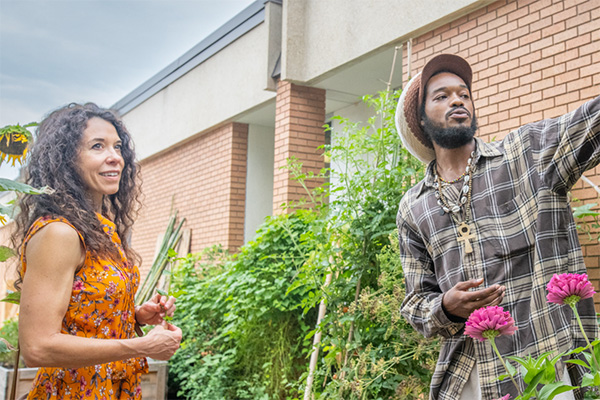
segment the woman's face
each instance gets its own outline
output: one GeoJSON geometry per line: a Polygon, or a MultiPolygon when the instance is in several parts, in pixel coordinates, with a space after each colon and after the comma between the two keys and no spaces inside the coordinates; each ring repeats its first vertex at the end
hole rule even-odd
{"type": "Polygon", "coordinates": [[[79,174],[84,183],[86,192],[93,202],[97,212],[101,209],[103,196],[118,193],[121,174],[124,167],[124,162],[121,152],[121,141],[113,124],[95,116],[89,120],[81,138],[77,165],[79,174]]]}

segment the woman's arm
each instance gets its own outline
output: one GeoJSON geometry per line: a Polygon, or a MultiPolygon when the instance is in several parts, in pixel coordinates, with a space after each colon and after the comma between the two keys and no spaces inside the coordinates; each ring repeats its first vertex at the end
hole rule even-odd
{"type": "Polygon", "coordinates": [[[31,367],[52,367],[75,368],[142,356],[147,356],[157,359],[169,359],[179,347],[181,332],[178,328],[171,325],[158,326],[145,337],[121,340],[84,338],[61,333],[61,327],[71,296],[74,275],[77,267],[83,263],[85,255],[77,232],[67,224],[56,222],[47,225],[32,237],[26,248],[27,270],[23,277],[19,322],[21,352],[27,365],[31,367]]]}

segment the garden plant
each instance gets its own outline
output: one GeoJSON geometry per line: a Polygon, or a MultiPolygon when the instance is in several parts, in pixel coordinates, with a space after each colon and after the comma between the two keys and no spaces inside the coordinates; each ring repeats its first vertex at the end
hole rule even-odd
{"type": "MultiPolygon", "coordinates": [[[[495,340],[506,335],[513,335],[517,329],[510,313],[497,306],[484,307],[476,310],[469,316],[464,333],[476,340],[484,341],[488,340],[492,348],[506,369],[506,374],[499,376],[499,380],[510,379],[520,393],[514,400],[551,400],[559,394],[580,388],[585,390],[586,399],[600,399],[600,365],[598,361],[600,357],[600,340],[590,341],[583,328],[577,309],[577,303],[594,295],[595,291],[586,274],[576,274],[566,273],[553,276],[547,286],[548,293],[546,301],[562,306],[569,306],[586,341],[588,346],[576,348],[564,353],[552,354],[548,352],[542,354],[535,358],[530,356],[525,357],[507,356],[509,360],[514,361],[520,365],[520,376],[526,386],[523,391],[516,379],[519,371],[508,361],[504,360],[496,345],[495,340]],[[580,386],[571,386],[556,378],[556,364],[561,359],[570,364],[575,364],[583,368],[585,372],[580,386]],[[581,354],[584,357],[573,357],[581,354]]],[[[510,396],[506,395],[497,400],[508,400],[510,396]]]]}
{"type": "MultiPolygon", "coordinates": [[[[14,125],[8,125],[0,129],[0,166],[5,162],[11,162],[14,167],[16,162],[22,165],[25,161],[28,147],[33,139],[33,135],[29,132],[28,128],[37,126],[37,123],[33,122],[22,126],[18,124],[14,125]]],[[[9,365],[14,363],[14,357],[11,352],[17,349],[18,342],[18,323],[17,319],[13,318],[3,322],[2,328],[0,330],[0,362],[5,365],[9,365]]],[[[45,193],[52,193],[51,189],[46,187],[38,189],[32,187],[26,184],[5,178],[0,178],[0,192],[10,192],[37,195],[45,193]]],[[[7,204],[0,204],[0,224],[5,225],[7,216],[9,218],[15,214],[14,200],[10,200],[7,204]]],[[[0,245],[0,262],[5,262],[16,254],[14,250],[8,246],[0,245]]],[[[19,304],[19,292],[10,292],[2,301],[17,304],[19,304]]]]}
{"type": "Polygon", "coordinates": [[[306,201],[285,205],[287,214],[267,218],[253,239],[232,257],[219,248],[186,258],[173,272],[171,288],[178,296],[174,323],[184,331],[182,346],[170,363],[171,395],[182,398],[247,399],[418,399],[427,393],[432,367],[436,363],[438,343],[419,336],[400,315],[400,305],[404,297],[403,276],[398,253],[395,219],[400,198],[423,174],[423,165],[403,149],[393,121],[398,93],[384,92],[363,100],[376,114],[367,121],[355,122],[338,116],[333,119],[334,142],[322,150],[336,168],[324,169],[320,174],[304,173],[301,164],[291,159],[287,166],[293,179],[306,188],[311,178],[325,183],[306,193],[306,201]],[[321,339],[315,347],[319,352],[309,395],[305,397],[314,336],[319,331],[321,339]],[[317,327],[317,309],[322,300],[326,308],[325,316],[317,327]],[[328,274],[332,282],[324,285],[328,274]]]}

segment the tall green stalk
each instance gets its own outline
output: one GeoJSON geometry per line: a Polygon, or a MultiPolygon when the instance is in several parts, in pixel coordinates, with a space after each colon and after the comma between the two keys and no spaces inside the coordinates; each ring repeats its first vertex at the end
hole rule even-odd
{"type": "Polygon", "coordinates": [[[177,212],[171,216],[160,247],[158,252],[148,273],[136,295],[135,302],[139,305],[149,300],[152,296],[155,289],[169,262],[169,249],[172,249],[176,247],[180,240],[182,235],[181,229],[184,222],[185,222],[185,217],[180,221],[176,228],[174,229],[177,217],[177,212]]]}
{"type": "Polygon", "coordinates": [[[595,352],[593,347],[590,342],[584,329],[579,315],[576,307],[576,303],[569,303],[569,304],[573,311],[578,323],[578,325],[584,337],[588,347],[590,348],[591,353],[594,364],[596,371],[600,371],[599,365],[595,355],[595,352]]]}
{"type": "Polygon", "coordinates": [[[524,395],[523,394],[519,386],[515,380],[514,379],[506,364],[501,355],[495,343],[494,337],[490,337],[489,339],[492,346],[495,352],[499,358],[506,371],[514,385],[517,389],[520,396],[524,395]]]}

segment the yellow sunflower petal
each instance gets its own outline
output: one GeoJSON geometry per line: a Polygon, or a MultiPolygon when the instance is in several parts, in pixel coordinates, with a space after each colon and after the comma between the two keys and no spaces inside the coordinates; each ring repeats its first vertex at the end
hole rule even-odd
{"type": "Polygon", "coordinates": [[[13,167],[17,161],[22,165],[25,159],[27,153],[27,149],[31,138],[31,133],[24,127],[17,124],[4,127],[5,128],[0,129],[0,164],[4,161],[11,162],[13,167]]]}

